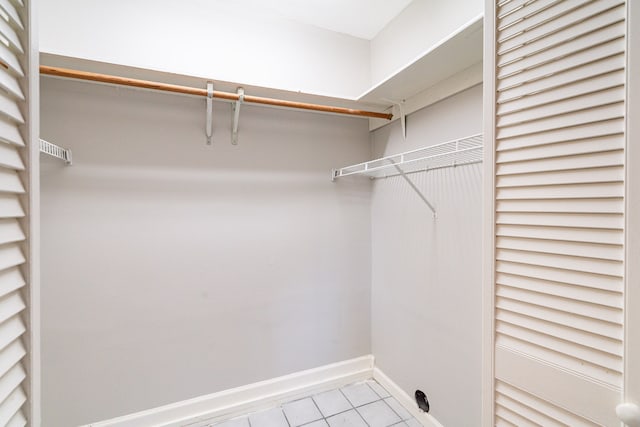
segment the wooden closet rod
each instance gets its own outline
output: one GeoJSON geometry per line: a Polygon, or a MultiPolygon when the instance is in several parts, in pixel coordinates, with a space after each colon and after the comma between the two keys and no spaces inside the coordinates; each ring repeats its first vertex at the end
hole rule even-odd
{"type": "MultiPolygon", "coordinates": [[[[40,74],[120,85],[193,95],[207,97],[207,90],[203,89],[157,82],[122,77],[97,73],[40,65],[40,74]]],[[[276,99],[255,96],[245,95],[244,102],[324,112],[356,116],[386,119],[391,120],[393,114],[345,108],[276,99]]],[[[213,97],[233,101],[239,100],[239,95],[235,93],[217,91],[213,91],[213,97]]]]}

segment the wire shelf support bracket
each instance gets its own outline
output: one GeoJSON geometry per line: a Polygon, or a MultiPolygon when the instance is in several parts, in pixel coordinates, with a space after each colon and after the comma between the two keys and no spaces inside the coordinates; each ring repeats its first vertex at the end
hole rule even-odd
{"type": "Polygon", "coordinates": [[[66,149],[43,139],[39,139],[39,146],[40,152],[62,160],[69,166],[73,164],[72,161],[72,153],[70,149],[66,149]]]}
{"type": "Polygon", "coordinates": [[[405,173],[403,169],[394,162],[393,159],[389,159],[390,163],[393,165],[396,170],[400,175],[416,193],[420,198],[428,207],[432,213],[434,218],[437,217],[435,208],[431,202],[427,198],[424,194],[413,182],[405,173]]]}
{"type": "Polygon", "coordinates": [[[403,140],[406,140],[407,133],[406,120],[405,108],[404,107],[405,100],[399,101],[395,101],[387,98],[383,98],[382,100],[390,103],[398,109],[399,115],[403,140]]]}

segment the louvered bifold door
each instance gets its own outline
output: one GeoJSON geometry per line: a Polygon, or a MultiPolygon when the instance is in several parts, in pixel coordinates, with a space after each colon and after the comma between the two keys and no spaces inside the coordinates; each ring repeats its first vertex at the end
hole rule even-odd
{"type": "Polygon", "coordinates": [[[508,0],[492,4],[494,34],[492,107],[493,159],[492,169],[493,217],[492,245],[494,268],[492,275],[494,424],[512,426],[619,426],[614,410],[620,399],[623,379],[624,239],[626,4],[621,0],[508,0]]]}
{"type": "Polygon", "coordinates": [[[22,426],[27,424],[29,409],[27,402],[29,384],[27,380],[29,361],[27,351],[29,347],[27,330],[28,320],[27,302],[29,297],[27,282],[29,275],[28,261],[29,247],[25,238],[29,226],[27,190],[29,179],[26,168],[28,161],[26,115],[28,111],[26,102],[28,83],[26,76],[27,46],[28,37],[25,27],[26,6],[20,1],[0,0],[0,113],[0,192],[0,426],[22,426]]]}

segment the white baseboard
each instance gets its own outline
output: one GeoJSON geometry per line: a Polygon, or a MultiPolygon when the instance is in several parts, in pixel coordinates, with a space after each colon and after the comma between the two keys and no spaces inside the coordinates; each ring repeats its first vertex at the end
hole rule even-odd
{"type": "Polygon", "coordinates": [[[373,378],[373,355],[365,356],[296,373],[171,404],[104,421],[89,424],[84,427],[200,427],[221,419],[230,418],[249,411],[258,410],[301,397],[342,386],[357,381],[373,378]]]}
{"type": "Polygon", "coordinates": [[[256,411],[278,405],[287,401],[343,386],[347,384],[373,378],[379,383],[411,413],[425,427],[443,427],[434,417],[421,411],[411,397],[378,368],[374,368],[374,359],[372,355],[365,356],[296,373],[167,405],[107,420],[89,424],[83,427],[200,427],[252,411],[256,411]]]}
{"type": "Polygon", "coordinates": [[[373,369],[373,378],[382,386],[397,400],[425,427],[443,427],[433,416],[420,410],[417,405],[414,398],[411,397],[377,367],[373,369]]]}

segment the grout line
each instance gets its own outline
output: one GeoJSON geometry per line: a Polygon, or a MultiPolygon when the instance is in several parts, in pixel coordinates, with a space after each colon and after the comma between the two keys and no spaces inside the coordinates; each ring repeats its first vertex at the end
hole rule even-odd
{"type": "Polygon", "coordinates": [[[340,389],[340,391],[347,400],[351,405],[353,409],[357,409],[358,408],[378,401],[383,400],[374,390],[365,383],[370,390],[372,391],[374,395],[378,397],[378,398],[372,401],[364,403],[360,405],[356,406],[351,402],[344,392],[340,389]]]}
{"type": "Polygon", "coordinates": [[[322,412],[313,398],[313,396],[306,396],[306,397],[283,403],[281,406],[282,411],[289,425],[289,427],[293,427],[293,426],[290,421],[289,421],[285,411],[284,410],[284,405],[295,402],[303,401],[308,399],[311,400],[321,416],[321,418],[317,419],[301,424],[295,427],[303,427],[318,421],[325,420],[326,422],[326,419],[322,413],[322,412]]]}
{"type": "MultiPolygon", "coordinates": [[[[357,407],[354,406],[356,412],[365,423],[366,425],[370,427],[368,422],[358,410],[357,407]]],[[[367,385],[369,384],[364,383],[367,388],[368,389],[373,392],[374,395],[379,397],[372,388],[367,385]]],[[[367,403],[368,404],[360,405],[360,407],[361,407],[377,401],[376,399],[376,401],[367,403]]]]}
{"type": "Polygon", "coordinates": [[[340,389],[338,389],[343,396],[351,406],[353,410],[354,408],[355,410],[355,406],[353,404],[343,391],[341,387],[340,389]]]}
{"type": "MultiPolygon", "coordinates": [[[[380,399],[356,407],[356,410],[363,420],[364,420],[364,418],[357,409],[370,404],[376,403],[382,401],[384,405],[390,409],[398,418],[400,421],[396,423],[389,425],[391,426],[397,424],[402,423],[405,421],[402,416],[395,411],[386,401],[383,397],[378,394],[373,388],[368,385],[370,384],[365,383],[368,388],[374,393],[374,395],[378,396],[380,399]]],[[[389,395],[388,391],[381,386],[383,390],[385,390],[389,395]]],[[[365,424],[366,422],[368,426],[368,424],[365,419],[365,424]]],[[[387,397],[390,398],[391,396],[387,397]]]]}
{"type": "Polygon", "coordinates": [[[318,411],[319,414],[321,415],[322,419],[325,419],[325,417],[321,410],[320,409],[318,405],[313,398],[313,396],[311,396],[309,397],[318,411]]]}
{"type": "Polygon", "coordinates": [[[387,401],[387,399],[393,399],[403,408],[411,415],[408,410],[408,409],[403,406],[399,401],[389,394],[388,390],[387,390],[374,379],[373,381],[386,392],[390,396],[384,397],[380,396],[375,390],[373,390],[377,395],[381,397],[381,399],[398,417],[401,421],[400,422],[395,424],[399,424],[406,421],[407,420],[411,419],[412,417],[404,419],[387,401]]]}
{"type": "Polygon", "coordinates": [[[367,426],[370,427],[366,420],[362,416],[354,405],[342,390],[341,388],[337,390],[341,391],[340,392],[351,406],[351,409],[339,413],[334,415],[336,415],[340,414],[353,410],[355,410],[356,414],[360,417],[367,426]]]}
{"type": "Polygon", "coordinates": [[[291,422],[289,421],[285,411],[284,412],[283,405],[280,405],[279,408],[285,419],[289,427],[292,427],[291,422]]]}
{"type": "MultiPolygon", "coordinates": [[[[386,399],[382,399],[382,400],[386,406],[390,408],[393,413],[396,414],[401,421],[402,422],[406,420],[398,413],[398,412],[394,410],[395,409],[384,400],[386,399]]],[[[407,411],[408,412],[406,408],[402,407],[407,411]]],[[[401,403],[400,406],[402,406],[401,403]]]]}
{"type": "MultiPolygon", "coordinates": [[[[378,382],[374,379],[372,379],[370,380],[374,383],[383,390],[384,390],[387,395],[385,398],[385,396],[381,396],[375,389],[373,390],[381,399],[385,399],[393,396],[378,382]]],[[[370,386],[370,388],[371,388],[373,389],[374,388],[370,386]]]]}
{"type": "Polygon", "coordinates": [[[368,422],[367,421],[357,409],[357,407],[355,410],[356,412],[365,423],[366,425],[370,427],[368,422]]]}
{"type": "Polygon", "coordinates": [[[365,406],[375,403],[379,402],[380,401],[385,399],[376,399],[376,400],[359,405],[353,408],[355,408],[355,409],[364,407],[365,406]]]}
{"type": "Polygon", "coordinates": [[[333,417],[337,415],[340,415],[345,413],[356,409],[357,408],[352,407],[351,408],[344,411],[339,412],[328,417],[326,418],[330,418],[333,417]]]}
{"type": "MultiPolygon", "coordinates": [[[[324,417],[313,421],[312,421],[302,424],[299,426],[297,427],[302,427],[307,426],[313,423],[324,420],[326,421],[326,419],[324,417]]],[[[328,425],[328,422],[327,423],[328,425]]]]}
{"type": "Polygon", "coordinates": [[[371,387],[370,387],[374,392],[380,399],[384,399],[383,395],[382,397],[377,391],[376,393],[376,390],[371,387]]]}

